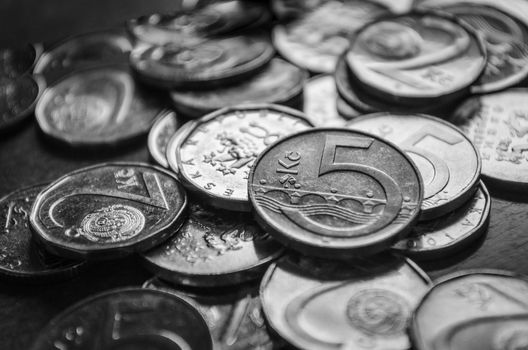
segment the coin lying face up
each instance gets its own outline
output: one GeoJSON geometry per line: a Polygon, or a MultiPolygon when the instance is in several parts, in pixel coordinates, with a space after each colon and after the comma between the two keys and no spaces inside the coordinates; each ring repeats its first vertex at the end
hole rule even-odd
{"type": "Polygon", "coordinates": [[[195,195],[207,201],[210,205],[227,210],[250,211],[248,199],[247,181],[251,167],[261,151],[274,142],[285,136],[311,127],[312,125],[303,114],[290,108],[269,104],[228,107],[209,114],[196,121],[191,130],[182,138],[180,147],[171,143],[174,147],[169,147],[167,156],[172,169],[177,164],[176,170],[185,187],[195,195]]]}
{"type": "Polygon", "coordinates": [[[150,130],[148,137],[148,146],[149,152],[153,159],[160,165],[166,168],[169,167],[166,157],[166,152],[169,141],[179,128],[181,124],[180,118],[172,110],[167,110],[160,113],[160,115],[150,130]]]}
{"type": "Polygon", "coordinates": [[[275,238],[295,249],[311,255],[333,258],[348,258],[358,255],[372,254],[387,248],[399,238],[407,236],[419,215],[423,194],[423,184],[417,168],[409,157],[398,148],[376,136],[358,131],[320,128],[297,133],[281,140],[265,150],[256,161],[249,176],[249,196],[257,221],[275,238]]]}
{"type": "Polygon", "coordinates": [[[141,163],[108,163],[77,170],[62,177],[43,190],[37,198],[31,211],[30,222],[36,239],[51,252],[67,257],[92,259],[117,257],[137,251],[144,251],[162,242],[175,233],[182,223],[187,204],[186,195],[182,187],[172,174],[161,169],[141,163]]]}

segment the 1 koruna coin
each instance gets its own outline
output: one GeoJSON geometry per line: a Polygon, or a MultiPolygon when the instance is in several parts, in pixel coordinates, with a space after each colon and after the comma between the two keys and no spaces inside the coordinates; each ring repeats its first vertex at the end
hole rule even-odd
{"type": "Polygon", "coordinates": [[[178,232],[168,240],[155,248],[141,254],[148,269],[162,278],[180,284],[202,286],[211,286],[232,285],[260,278],[269,264],[283,253],[283,246],[273,239],[258,226],[249,213],[236,213],[219,210],[212,211],[206,207],[195,202],[190,205],[188,218],[178,232]]]}
{"type": "Polygon", "coordinates": [[[167,147],[171,138],[178,130],[181,124],[181,120],[176,114],[176,113],[170,110],[167,110],[160,113],[160,115],[156,120],[149,133],[148,138],[148,147],[150,155],[158,164],[166,168],[169,167],[166,156],[167,147]]]}
{"type": "Polygon", "coordinates": [[[146,349],[213,350],[211,335],[204,319],[197,309],[187,301],[173,294],[164,291],[141,288],[125,288],[112,290],[85,299],[67,309],[50,321],[41,331],[34,341],[31,350],[66,349],[91,350],[129,349],[133,350],[146,349]]]}
{"type": "Polygon", "coordinates": [[[261,284],[260,293],[264,314],[269,324],[279,335],[296,348],[308,350],[358,349],[387,350],[406,350],[412,347],[406,332],[413,310],[430,287],[430,279],[411,261],[389,255],[371,260],[340,262],[293,255],[288,255],[269,267],[261,284]]]}
{"type": "Polygon", "coordinates": [[[424,183],[424,196],[422,204],[420,219],[427,220],[441,216],[458,208],[472,198],[478,186],[481,169],[481,162],[478,151],[473,144],[462,131],[451,124],[438,118],[422,114],[409,114],[377,113],[354,119],[345,126],[348,128],[365,131],[377,135],[394,143],[408,154],[417,166],[424,183]]]}
{"type": "Polygon", "coordinates": [[[302,98],[303,88],[304,83],[308,76],[307,72],[285,61],[275,57],[263,70],[252,77],[234,85],[224,86],[220,89],[191,91],[187,89],[183,90],[173,90],[170,94],[175,109],[187,117],[198,118],[223,107],[247,103],[273,103],[295,107],[294,104],[302,98]]]}
{"type": "Polygon", "coordinates": [[[414,312],[412,321],[409,329],[415,350],[431,350],[442,349],[465,350],[500,349],[521,349],[525,347],[528,334],[528,283],[525,277],[504,271],[482,270],[476,270],[456,273],[442,278],[424,297],[414,312]]]}
{"type": "Polygon", "coordinates": [[[297,133],[276,142],[260,154],[250,172],[248,183],[249,197],[255,217],[261,226],[276,239],[293,248],[307,254],[324,257],[345,259],[356,256],[373,254],[389,247],[399,239],[406,237],[419,216],[423,195],[423,184],[418,170],[411,158],[394,145],[377,136],[362,132],[335,128],[318,128],[297,133]]]}
{"type": "Polygon", "coordinates": [[[31,207],[37,196],[46,186],[41,184],[17,190],[0,199],[0,246],[0,274],[10,277],[31,282],[42,282],[70,277],[78,273],[86,264],[81,261],[67,260],[47,253],[33,242],[29,224],[29,218],[31,207]]]}
{"type": "Polygon", "coordinates": [[[448,102],[468,94],[471,85],[480,77],[486,65],[486,51],[482,39],[468,25],[454,17],[443,13],[416,10],[407,14],[384,18],[366,25],[352,35],[350,47],[346,55],[346,60],[353,80],[357,81],[364,90],[382,99],[406,105],[425,104],[440,98],[448,102]]]}
{"type": "Polygon", "coordinates": [[[30,221],[35,238],[49,251],[58,255],[75,258],[98,259],[120,257],[134,252],[147,250],[164,241],[176,232],[183,222],[187,201],[184,189],[172,174],[159,168],[139,163],[107,163],[89,167],[72,172],[58,179],[40,193],[32,207],[30,221]]]}
{"type": "Polygon", "coordinates": [[[149,90],[136,83],[127,66],[117,65],[109,65],[89,68],[73,72],[45,89],[35,108],[35,115],[40,128],[47,136],[71,146],[78,147],[109,146],[128,141],[146,134],[150,129],[155,120],[163,110],[163,105],[159,94],[149,90]]]}
{"type": "Polygon", "coordinates": [[[183,46],[175,44],[168,44],[160,46],[142,44],[135,47],[130,56],[130,65],[140,79],[144,82],[157,87],[168,88],[203,89],[222,86],[227,83],[235,83],[253,75],[264,68],[274,55],[274,49],[263,34],[253,34],[249,35],[235,35],[210,39],[197,45],[183,46]]]}
{"type": "Polygon", "coordinates": [[[22,46],[0,49],[0,77],[15,78],[19,77],[27,73],[30,73],[36,61],[42,52],[42,45],[38,44],[33,45],[27,44],[22,46]]]}
{"type": "Polygon", "coordinates": [[[279,139],[287,135],[310,128],[312,125],[301,112],[286,107],[269,104],[256,104],[229,107],[216,111],[197,120],[190,131],[181,139],[181,147],[176,147],[175,153],[170,152],[174,148],[169,148],[167,155],[171,166],[176,163],[180,178],[185,187],[195,195],[215,207],[223,209],[239,211],[250,211],[247,186],[249,172],[257,156],[268,146],[279,139]]]}
{"type": "Polygon", "coordinates": [[[473,198],[456,210],[437,219],[422,222],[417,224],[408,238],[402,240],[393,246],[393,249],[413,258],[413,259],[430,260],[439,258],[456,253],[463,249],[481,237],[486,231],[488,227],[490,214],[491,198],[482,180],[473,198]]]}

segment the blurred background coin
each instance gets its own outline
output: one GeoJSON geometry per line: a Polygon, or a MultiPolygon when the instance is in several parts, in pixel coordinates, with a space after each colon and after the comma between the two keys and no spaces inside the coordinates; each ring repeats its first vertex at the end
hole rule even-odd
{"type": "Polygon", "coordinates": [[[159,168],[139,163],[108,163],[93,166],[72,172],[57,180],[39,194],[31,210],[30,222],[36,239],[50,252],[66,257],[91,259],[120,257],[134,252],[147,250],[169,238],[182,224],[187,205],[186,195],[182,187],[172,174],[159,168]]]}
{"type": "Polygon", "coordinates": [[[31,45],[30,44],[20,46],[0,49],[0,77],[15,78],[30,72],[42,52],[42,45],[38,44],[31,45]]]}
{"type": "Polygon", "coordinates": [[[176,133],[182,123],[180,119],[176,114],[176,113],[170,110],[167,110],[160,113],[160,115],[156,120],[151,129],[148,136],[148,147],[150,155],[158,164],[166,168],[169,167],[166,157],[167,146],[171,137],[176,133]]]}

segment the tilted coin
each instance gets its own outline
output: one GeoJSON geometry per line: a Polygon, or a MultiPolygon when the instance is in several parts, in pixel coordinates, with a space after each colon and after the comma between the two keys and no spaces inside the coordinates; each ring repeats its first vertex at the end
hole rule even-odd
{"type": "Polygon", "coordinates": [[[218,210],[213,211],[197,203],[191,203],[189,210],[189,216],[181,228],[172,238],[151,250],[144,252],[142,256],[148,269],[162,278],[180,284],[203,286],[209,286],[230,285],[260,278],[269,264],[283,253],[283,246],[274,240],[258,226],[249,213],[236,213],[218,210]]]}
{"type": "Polygon", "coordinates": [[[42,52],[42,45],[38,44],[34,45],[27,44],[27,45],[9,48],[0,49],[0,77],[5,77],[13,79],[23,75],[31,71],[36,61],[42,52]]]}
{"type": "Polygon", "coordinates": [[[245,103],[272,103],[286,105],[294,108],[302,98],[303,90],[303,86],[308,74],[299,68],[281,59],[274,58],[264,69],[252,77],[234,85],[223,86],[221,89],[205,90],[173,90],[170,94],[172,100],[174,104],[174,108],[187,117],[194,118],[198,118],[223,107],[245,103]]]}
{"type": "Polygon", "coordinates": [[[470,140],[457,128],[451,124],[435,117],[419,114],[407,114],[379,113],[358,118],[348,123],[347,127],[356,130],[360,130],[375,134],[396,144],[410,156],[417,166],[424,183],[424,194],[420,219],[426,220],[441,216],[456,209],[473,197],[479,182],[481,167],[481,162],[478,151],[470,140]]]}
{"type": "Polygon", "coordinates": [[[39,193],[46,185],[36,185],[15,191],[0,199],[0,273],[7,276],[32,281],[46,281],[74,275],[85,265],[82,261],[67,260],[47,253],[32,240],[29,222],[29,217],[32,204],[39,193]]]}
{"type": "Polygon", "coordinates": [[[169,167],[166,156],[166,152],[169,141],[179,128],[182,123],[176,113],[170,110],[163,111],[155,122],[150,131],[148,137],[148,148],[151,156],[157,163],[166,168],[169,167]]]}
{"type": "Polygon", "coordinates": [[[226,83],[233,83],[240,82],[245,78],[253,75],[265,67],[274,54],[274,49],[262,33],[251,35],[235,35],[210,39],[194,46],[183,46],[175,44],[167,44],[162,46],[136,45],[130,56],[130,63],[139,78],[146,83],[159,87],[168,88],[186,88],[204,89],[210,87],[217,87],[226,83]]]}
{"type": "Polygon", "coordinates": [[[193,127],[181,141],[181,147],[176,147],[175,153],[169,152],[174,148],[169,149],[167,154],[171,168],[176,163],[180,179],[187,189],[210,205],[223,209],[241,211],[250,211],[250,205],[248,199],[247,181],[251,167],[259,154],[268,146],[282,137],[312,127],[311,123],[307,120],[303,114],[290,108],[269,104],[255,104],[229,107],[214,112],[196,121],[193,127]]]}
{"type": "Polygon", "coordinates": [[[385,18],[366,25],[352,35],[350,47],[346,55],[346,60],[353,79],[360,83],[364,90],[389,101],[409,105],[433,102],[437,99],[452,100],[468,94],[470,86],[480,77],[486,65],[486,51],[482,40],[468,25],[452,16],[437,12],[415,11],[408,14],[385,18]]]}
{"type": "Polygon", "coordinates": [[[406,236],[419,216],[423,195],[423,184],[417,168],[409,156],[392,144],[377,136],[358,131],[342,129],[320,128],[297,133],[275,143],[260,154],[250,172],[248,191],[255,216],[260,225],[275,238],[286,245],[310,255],[333,258],[348,258],[360,255],[373,254],[389,247],[398,239],[406,236]]]}
{"type": "Polygon", "coordinates": [[[387,255],[383,258],[377,258],[372,260],[340,262],[297,256],[286,256],[270,266],[261,284],[261,300],[265,316],[270,326],[286,340],[297,348],[309,350],[343,349],[404,350],[411,348],[411,344],[406,332],[413,310],[430,287],[430,280],[418,267],[408,260],[387,255]]]}
{"type": "Polygon", "coordinates": [[[128,141],[143,135],[148,132],[157,116],[162,112],[163,108],[159,94],[143,87],[136,83],[127,67],[119,65],[112,65],[88,68],[83,70],[76,71],[46,88],[38,102],[35,111],[36,118],[40,127],[45,134],[68,145],[81,147],[94,146],[106,146],[128,141]]]}
{"type": "Polygon", "coordinates": [[[339,114],[339,115],[348,120],[353,119],[363,114],[362,112],[356,109],[345,101],[339,94],[336,97],[336,108],[339,114]]]}
{"type": "Polygon", "coordinates": [[[175,155],[179,150],[182,139],[193,129],[196,122],[193,120],[191,120],[182,125],[171,137],[167,145],[165,155],[165,159],[167,162],[168,166],[175,174],[179,174],[179,171],[175,155]]]}
{"type": "Polygon", "coordinates": [[[461,207],[452,212],[434,220],[421,222],[414,227],[410,237],[402,240],[393,246],[393,249],[413,258],[425,260],[440,258],[443,256],[455,253],[461,250],[482,236],[487,229],[489,222],[491,199],[487,190],[483,182],[481,182],[473,198],[461,207]]]}
{"type": "Polygon", "coordinates": [[[67,309],[50,321],[41,331],[34,341],[31,350],[66,349],[88,350],[97,349],[105,350],[110,349],[150,350],[167,349],[189,350],[194,349],[212,350],[212,340],[206,322],[197,309],[187,301],[171,293],[158,290],[139,288],[125,288],[112,290],[85,299],[67,309]]]}
{"type": "Polygon", "coordinates": [[[31,210],[30,221],[35,238],[50,252],[66,257],[91,259],[119,257],[134,252],[147,250],[170,238],[182,224],[187,204],[185,191],[173,175],[165,170],[141,163],[107,163],[89,167],[72,172],[55,181],[39,194],[31,210]]]}
{"type": "Polygon", "coordinates": [[[415,310],[410,327],[410,333],[416,350],[450,349],[455,350],[512,349],[521,349],[526,346],[528,337],[528,283],[525,278],[508,272],[479,270],[457,273],[443,278],[427,293],[415,310]]]}
{"type": "Polygon", "coordinates": [[[452,121],[462,129],[474,143],[482,158],[482,175],[486,177],[486,183],[511,192],[519,190],[525,193],[528,189],[528,160],[526,151],[528,150],[528,89],[511,89],[498,93],[472,97],[459,107],[452,117],[452,121]]]}
{"type": "Polygon", "coordinates": [[[386,6],[370,1],[360,1],[354,0],[344,2],[332,1],[323,3],[320,7],[316,8],[297,19],[288,23],[276,25],[273,30],[273,42],[278,52],[284,57],[300,67],[319,73],[332,73],[335,69],[337,59],[348,47],[350,34],[374,18],[387,12],[386,6]]]}

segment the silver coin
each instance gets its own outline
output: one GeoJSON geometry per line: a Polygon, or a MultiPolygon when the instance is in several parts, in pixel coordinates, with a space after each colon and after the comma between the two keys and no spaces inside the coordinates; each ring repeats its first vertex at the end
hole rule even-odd
{"type": "Polygon", "coordinates": [[[148,135],[148,147],[150,154],[155,161],[163,167],[168,168],[169,166],[166,156],[166,152],[168,144],[171,138],[177,131],[181,124],[181,122],[175,112],[168,110],[161,113],[154,123],[148,135]]]}
{"type": "Polygon", "coordinates": [[[181,141],[186,135],[194,126],[195,122],[191,120],[182,125],[171,137],[168,142],[165,154],[165,158],[169,167],[174,173],[179,174],[178,165],[176,161],[176,157],[173,156],[179,151],[181,141]]]}

